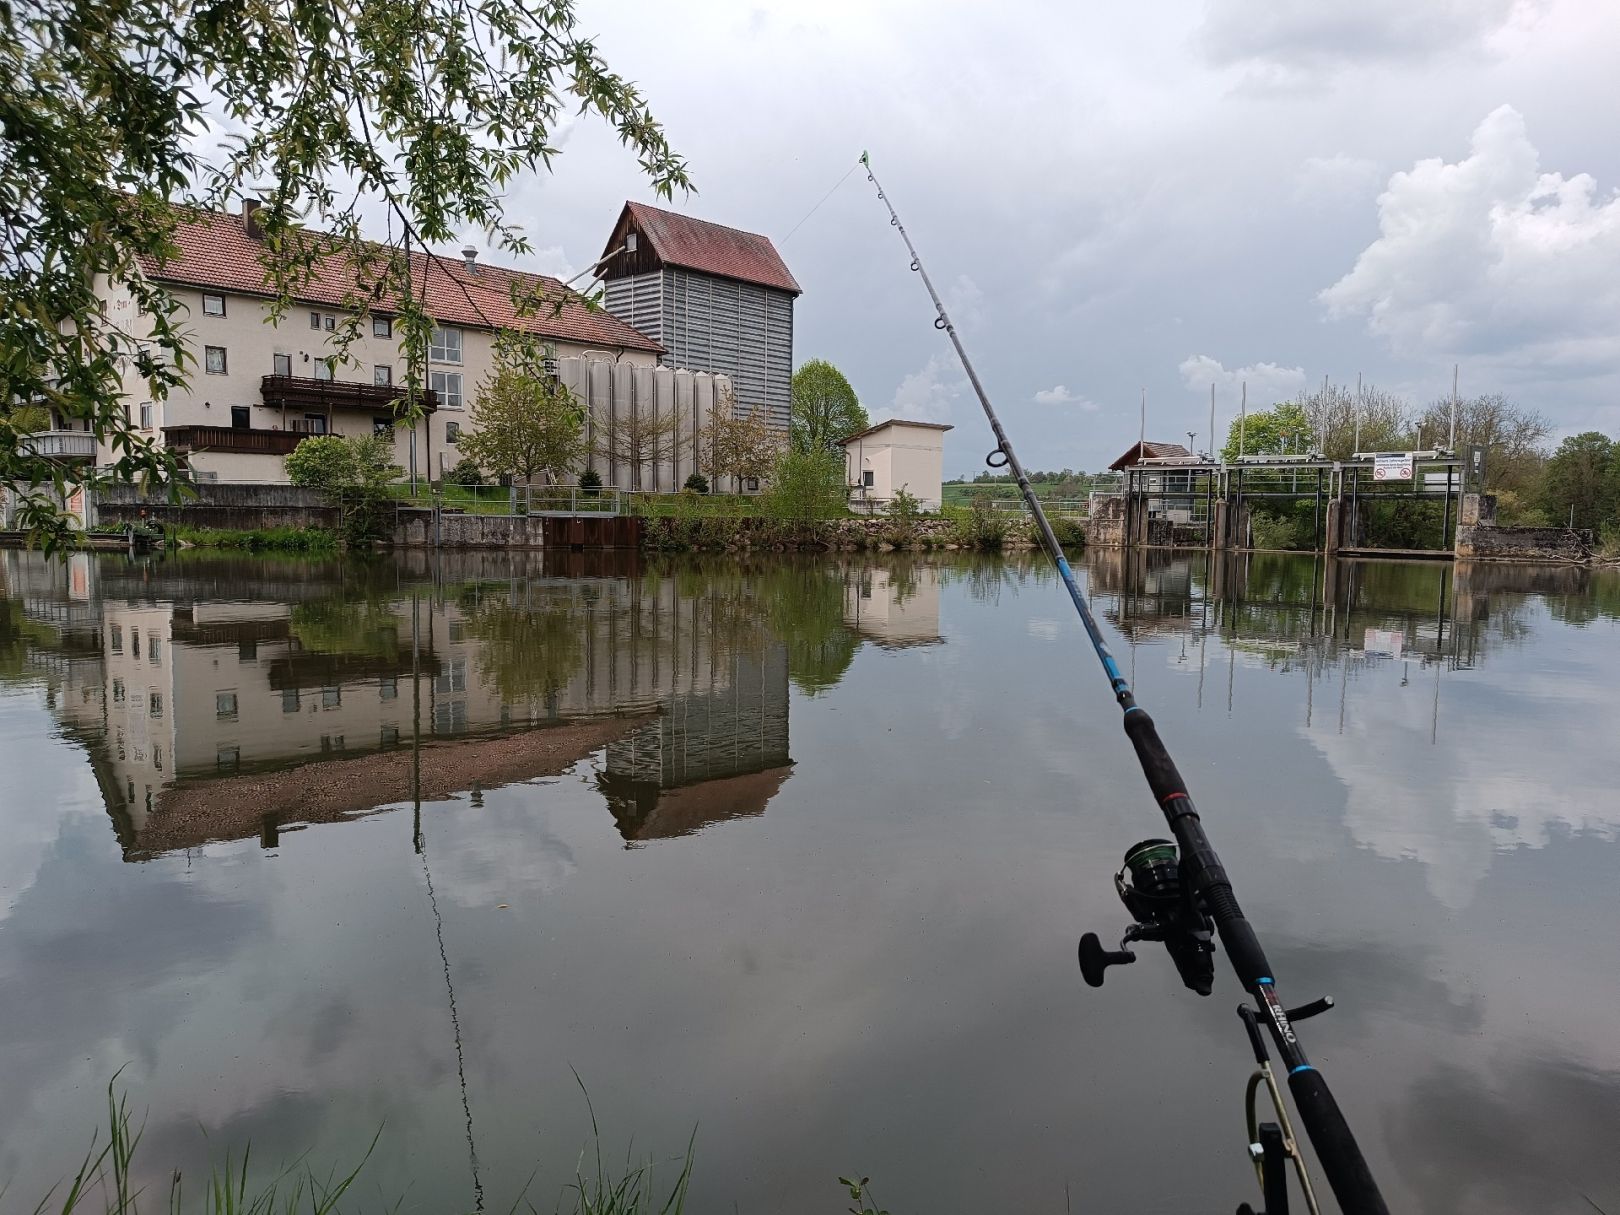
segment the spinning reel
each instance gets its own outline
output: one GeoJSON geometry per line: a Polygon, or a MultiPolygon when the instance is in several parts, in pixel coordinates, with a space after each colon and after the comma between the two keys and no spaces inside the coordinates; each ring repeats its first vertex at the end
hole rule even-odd
{"type": "Polygon", "coordinates": [[[1105,950],[1095,932],[1081,937],[1078,952],[1080,969],[1087,984],[1101,988],[1108,966],[1133,963],[1137,956],[1127,947],[1138,940],[1164,943],[1186,987],[1201,995],[1210,995],[1213,983],[1214,926],[1197,893],[1183,879],[1176,844],[1165,839],[1148,839],[1130,847],[1114,880],[1119,897],[1134,920],[1125,931],[1117,951],[1105,950]]]}

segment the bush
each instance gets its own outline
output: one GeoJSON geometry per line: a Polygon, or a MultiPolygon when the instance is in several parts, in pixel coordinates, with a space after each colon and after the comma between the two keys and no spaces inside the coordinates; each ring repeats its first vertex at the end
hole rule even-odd
{"type": "Polygon", "coordinates": [[[822,452],[796,452],[791,450],[781,454],[776,463],[769,491],[764,496],[767,512],[775,518],[804,522],[840,517],[847,512],[847,488],[844,482],[844,461],[841,454],[822,452]]]}
{"type": "Polygon", "coordinates": [[[464,486],[477,486],[485,484],[485,478],[480,467],[476,461],[469,456],[461,459],[450,470],[446,479],[451,483],[464,486]]]}
{"type": "Polygon", "coordinates": [[[966,510],[953,512],[953,541],[964,547],[990,551],[1000,550],[1004,546],[1009,529],[1007,514],[996,509],[990,497],[976,493],[970,499],[966,510]]]}
{"type": "Polygon", "coordinates": [[[910,544],[916,537],[918,526],[923,514],[920,501],[916,496],[910,493],[907,486],[903,485],[898,488],[885,509],[884,515],[889,525],[885,539],[890,543],[900,546],[910,544]]]}
{"type": "Polygon", "coordinates": [[[684,488],[689,491],[699,494],[708,494],[710,490],[709,480],[701,473],[693,472],[685,479],[684,488]]]}
{"type": "Polygon", "coordinates": [[[364,546],[385,535],[392,507],[389,491],[392,482],[404,472],[393,460],[392,435],[340,436],[327,435],[306,437],[284,460],[292,484],[325,490],[336,499],[345,543],[352,547],[364,546]]]}
{"type": "Polygon", "coordinates": [[[580,490],[588,497],[595,497],[600,493],[603,484],[601,476],[594,468],[586,469],[579,477],[578,482],[580,490]]]}

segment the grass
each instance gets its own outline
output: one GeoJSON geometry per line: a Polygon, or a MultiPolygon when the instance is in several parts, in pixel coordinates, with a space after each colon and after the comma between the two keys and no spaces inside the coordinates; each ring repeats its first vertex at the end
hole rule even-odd
{"type": "Polygon", "coordinates": [[[169,530],[169,539],[196,547],[250,551],[269,551],[329,555],[337,553],[342,545],[339,535],[332,531],[314,528],[277,528],[242,530],[214,529],[178,526],[169,530]]]}
{"type": "MultiPolygon", "coordinates": [[[[186,1189],[182,1175],[175,1170],[164,1195],[148,1195],[137,1186],[132,1165],[145,1125],[136,1122],[115,1074],[108,1085],[106,1139],[98,1130],[73,1177],[57,1185],[32,1208],[32,1215],[137,1215],[141,1209],[165,1209],[172,1215],[194,1210],[204,1215],[343,1215],[343,1203],[380,1140],[380,1129],[358,1164],[346,1173],[317,1174],[301,1157],[266,1179],[250,1181],[251,1145],[244,1146],[239,1156],[227,1149],[222,1165],[213,1167],[202,1185],[200,1197],[186,1189]]],[[[565,1186],[554,1210],[557,1215],[683,1215],[693,1170],[695,1129],[667,1193],[655,1180],[653,1163],[626,1160],[621,1172],[613,1170],[603,1159],[598,1122],[582,1081],[594,1145],[581,1153],[572,1182],[565,1186]]],[[[510,1206],[511,1215],[521,1210],[537,1215],[526,1186],[510,1206]]]]}

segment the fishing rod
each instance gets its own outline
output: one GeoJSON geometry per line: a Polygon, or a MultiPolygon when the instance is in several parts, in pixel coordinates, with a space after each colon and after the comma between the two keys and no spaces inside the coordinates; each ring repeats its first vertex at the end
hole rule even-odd
{"type": "MultiPolygon", "coordinates": [[[[1116,890],[1133,918],[1116,951],[1105,950],[1094,933],[1086,933],[1079,945],[1079,966],[1088,985],[1101,987],[1107,967],[1135,962],[1128,945],[1139,940],[1164,943],[1185,986],[1205,997],[1212,991],[1214,938],[1218,936],[1243,987],[1256,1003],[1239,1009],[1259,1069],[1249,1087],[1250,1152],[1260,1176],[1267,1215],[1286,1215],[1286,1162],[1291,1159],[1301,1177],[1309,1210],[1318,1210],[1301,1154],[1295,1145],[1285,1102],[1271,1071],[1262,1021],[1286,1071],[1288,1087],[1331,1189],[1345,1215],[1388,1215],[1388,1210],[1358,1144],[1324,1077],[1308,1060],[1294,1024],[1333,1007],[1329,998],[1292,1009],[1285,1008],[1255,930],[1240,908],[1230,880],[1206,834],[1187,787],[1148,713],[1140,706],[1109,649],[1089,605],[941,299],[865,152],[859,158],[911,257],[910,270],[919,274],[936,310],[935,327],[948,335],[994,434],[997,446],[985,459],[989,468],[1008,468],[1036,524],[1043,548],[1054,564],[1108,680],[1145,777],[1175,840],[1149,839],[1131,847],[1115,877],[1116,890]],[[1281,1123],[1253,1126],[1253,1101],[1259,1084],[1267,1086],[1281,1123]]],[[[1253,1210],[1245,1203],[1239,1215],[1253,1210]]]]}

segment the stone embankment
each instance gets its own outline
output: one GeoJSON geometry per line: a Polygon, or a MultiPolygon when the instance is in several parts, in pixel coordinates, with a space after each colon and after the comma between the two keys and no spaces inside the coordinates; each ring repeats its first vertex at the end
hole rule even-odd
{"type": "MultiPolygon", "coordinates": [[[[793,521],[759,517],[702,517],[694,518],[653,518],[645,520],[644,547],[657,550],[744,551],[915,551],[977,549],[1017,550],[1036,547],[1028,523],[1021,518],[1011,523],[999,542],[974,535],[964,523],[945,518],[923,518],[904,524],[885,518],[854,518],[830,521],[793,521]]],[[[1066,524],[1061,539],[1078,543],[1081,539],[1077,525],[1066,524]]]]}

